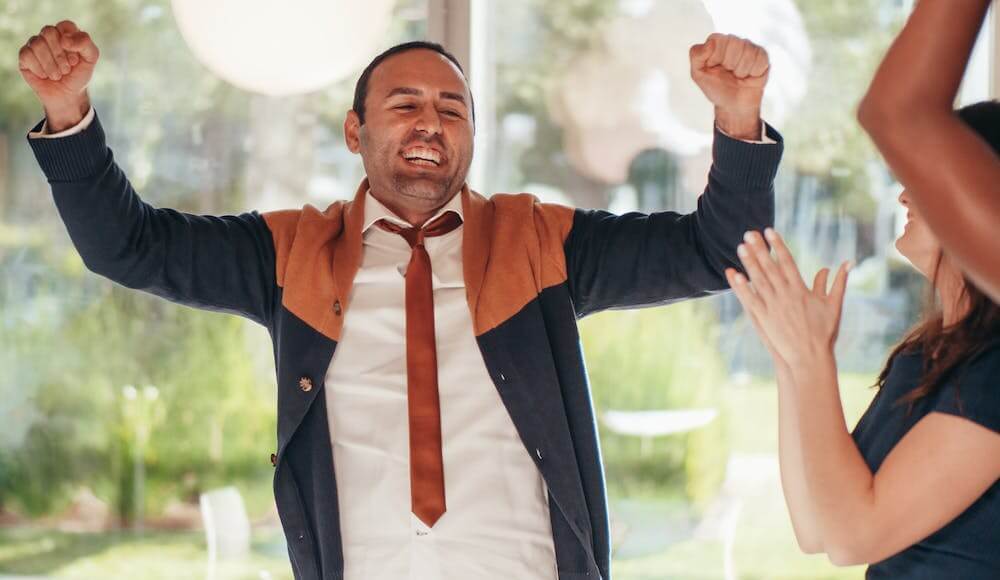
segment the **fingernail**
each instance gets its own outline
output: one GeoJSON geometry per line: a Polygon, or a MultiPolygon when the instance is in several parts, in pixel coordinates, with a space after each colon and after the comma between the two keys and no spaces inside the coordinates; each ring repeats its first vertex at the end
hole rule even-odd
{"type": "Polygon", "coordinates": [[[769,240],[773,240],[775,237],[775,233],[773,229],[769,227],[764,230],[765,238],[766,236],[769,240]]]}
{"type": "Polygon", "coordinates": [[[745,277],[740,273],[735,273],[734,278],[737,283],[741,283],[745,282],[745,277]]]}
{"type": "Polygon", "coordinates": [[[739,256],[746,256],[748,252],[744,244],[741,244],[737,246],[737,252],[739,256]]]}
{"type": "Polygon", "coordinates": [[[752,231],[748,230],[749,231],[746,231],[743,237],[746,242],[752,242],[753,237],[752,235],[752,231]]]}

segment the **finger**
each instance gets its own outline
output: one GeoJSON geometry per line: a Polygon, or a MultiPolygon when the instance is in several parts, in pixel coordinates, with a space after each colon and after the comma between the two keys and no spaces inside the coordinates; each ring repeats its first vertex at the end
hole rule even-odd
{"type": "Polygon", "coordinates": [[[742,243],[737,248],[737,253],[747,275],[757,293],[766,303],[773,299],[775,292],[775,288],[764,272],[757,259],[755,254],[751,251],[747,243],[742,243]]]}
{"type": "Polygon", "coordinates": [[[844,262],[838,270],[837,274],[834,280],[830,295],[829,296],[838,307],[842,306],[845,294],[848,275],[850,268],[850,262],[844,262]]]}
{"type": "Polygon", "coordinates": [[[789,283],[801,289],[806,289],[805,283],[802,276],[790,251],[784,242],[782,237],[772,228],[765,228],[765,236],[771,247],[774,252],[776,262],[785,280],[789,283]]]}
{"type": "Polygon", "coordinates": [[[29,42],[28,46],[34,54],[39,63],[40,63],[45,74],[44,78],[49,78],[53,80],[60,80],[61,74],[48,46],[47,42],[41,36],[33,36],[29,42]]]}
{"type": "Polygon", "coordinates": [[[44,26],[41,31],[40,34],[47,44],[55,62],[60,69],[60,73],[64,75],[70,73],[70,67],[61,44],[61,33],[53,26],[44,26]]]}
{"type": "Polygon", "coordinates": [[[63,34],[68,35],[73,34],[79,32],[79,28],[77,26],[73,21],[67,20],[62,20],[54,26],[63,34]]]}
{"type": "Polygon", "coordinates": [[[758,50],[754,45],[749,45],[743,52],[738,63],[733,71],[734,76],[738,78],[746,78],[749,74],[756,59],[758,50]]]}
{"type": "Polygon", "coordinates": [[[764,75],[768,70],[770,65],[769,54],[763,47],[758,47],[759,49],[753,65],[749,74],[753,77],[759,77],[764,75]]]}
{"type": "Polygon", "coordinates": [[[823,297],[827,296],[827,284],[830,270],[827,268],[822,268],[815,276],[812,288],[812,292],[817,295],[823,297]]]}
{"type": "Polygon", "coordinates": [[[35,76],[41,79],[47,79],[48,77],[39,61],[29,46],[25,45],[21,49],[19,53],[19,69],[25,71],[31,72],[35,76]]]}
{"type": "Polygon", "coordinates": [[[760,233],[755,231],[747,231],[744,237],[751,253],[754,254],[760,267],[776,290],[789,287],[789,282],[775,260],[772,256],[768,247],[760,233]]]}
{"type": "Polygon", "coordinates": [[[705,63],[706,69],[721,64],[725,56],[726,48],[731,38],[726,35],[714,33],[709,36],[707,43],[712,47],[712,54],[705,63]]]}
{"type": "Polygon", "coordinates": [[[62,45],[65,50],[78,53],[83,60],[91,64],[96,63],[99,57],[99,50],[92,40],[88,33],[81,31],[63,37],[62,45]]]}
{"type": "Polygon", "coordinates": [[[734,71],[748,43],[742,39],[734,37],[729,43],[726,49],[725,56],[722,65],[726,70],[734,71]]]}
{"type": "Polygon", "coordinates": [[[702,70],[706,65],[706,63],[713,51],[713,47],[710,39],[704,43],[693,45],[689,51],[689,55],[692,71],[702,70]]]}
{"type": "Polygon", "coordinates": [[[732,268],[727,268],[725,272],[729,284],[737,298],[747,313],[765,312],[765,305],[748,282],[746,277],[732,268]]]}

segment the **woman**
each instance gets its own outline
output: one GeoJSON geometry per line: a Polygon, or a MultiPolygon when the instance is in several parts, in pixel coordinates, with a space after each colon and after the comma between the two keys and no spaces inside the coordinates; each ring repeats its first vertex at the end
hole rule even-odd
{"type": "MultiPolygon", "coordinates": [[[[953,114],[953,104],[972,50],[992,0],[920,0],[902,31],[886,55],[858,111],[858,118],[899,180],[909,191],[913,205],[919,209],[936,235],[956,262],[978,286],[1000,303],[1000,261],[995,257],[1000,245],[996,233],[1000,217],[1000,158],[972,131],[953,114]]],[[[1000,127],[993,127],[994,135],[1000,132],[1000,127]]]]}
{"type": "MultiPolygon", "coordinates": [[[[849,267],[842,264],[828,293],[826,287],[829,270],[819,271],[810,290],[805,284],[788,249],[775,231],[764,232],[775,257],[759,233],[750,231],[737,250],[748,277],[730,268],[726,277],[775,361],[779,394],[779,451],[783,489],[798,542],[806,553],[826,552],[835,565],[869,564],[867,578],[959,578],[967,580],[1000,578],[1000,308],[960,271],[904,192],[899,198],[910,218],[895,247],[930,281],[939,301],[891,353],[885,369],[878,378],[879,391],[852,434],[847,430],[839,395],[834,350],[849,267]]],[[[1000,103],[982,103],[958,112],[975,131],[1000,123],[1000,103]]],[[[991,144],[1000,151],[1000,139],[991,144]]]]}

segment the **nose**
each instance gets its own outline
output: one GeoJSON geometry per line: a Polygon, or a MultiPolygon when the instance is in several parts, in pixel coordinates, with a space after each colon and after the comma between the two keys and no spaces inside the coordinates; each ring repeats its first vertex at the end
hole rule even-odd
{"type": "Polygon", "coordinates": [[[416,131],[432,135],[441,133],[441,121],[439,113],[434,106],[424,106],[415,126],[416,131]]]}
{"type": "Polygon", "coordinates": [[[907,194],[906,190],[903,190],[898,197],[898,202],[904,206],[908,206],[910,201],[908,194],[907,194]]]}

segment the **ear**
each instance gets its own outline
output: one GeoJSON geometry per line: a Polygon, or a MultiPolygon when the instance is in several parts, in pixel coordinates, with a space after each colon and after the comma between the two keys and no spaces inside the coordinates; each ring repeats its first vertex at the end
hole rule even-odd
{"type": "Polygon", "coordinates": [[[361,125],[359,116],[354,110],[350,110],[347,114],[344,123],[344,132],[346,145],[351,152],[357,154],[360,150],[360,135],[361,125]]]}

